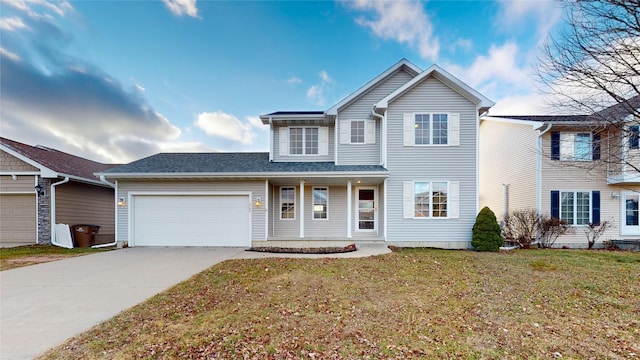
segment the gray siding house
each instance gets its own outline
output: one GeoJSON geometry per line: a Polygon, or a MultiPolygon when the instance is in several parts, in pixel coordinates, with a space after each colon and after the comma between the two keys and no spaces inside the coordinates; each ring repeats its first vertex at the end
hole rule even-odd
{"type": "Polygon", "coordinates": [[[471,231],[478,209],[478,135],[479,117],[493,105],[491,101],[436,65],[424,70],[403,59],[326,111],[278,111],[259,117],[270,130],[270,148],[268,153],[162,153],[99,173],[115,181],[117,196],[116,239],[131,246],[254,246],[307,247],[342,246],[350,243],[385,242],[391,245],[454,248],[470,248],[471,231]]]}

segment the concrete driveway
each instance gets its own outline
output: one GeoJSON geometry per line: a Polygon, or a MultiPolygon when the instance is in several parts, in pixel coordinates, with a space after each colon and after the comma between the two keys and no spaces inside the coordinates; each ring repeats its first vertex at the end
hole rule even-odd
{"type": "Polygon", "coordinates": [[[245,253],[243,248],[129,248],[77,257],[0,272],[0,359],[30,359],[101,322],[190,277],[219,262],[245,253]]]}
{"type": "Polygon", "coordinates": [[[278,257],[315,258],[328,257],[345,258],[378,255],[391,252],[385,245],[362,245],[356,252],[323,255],[303,254],[276,254],[247,252],[242,248],[129,248],[77,257],[0,272],[0,359],[30,359],[84,331],[200,272],[215,264],[228,259],[278,257]]]}

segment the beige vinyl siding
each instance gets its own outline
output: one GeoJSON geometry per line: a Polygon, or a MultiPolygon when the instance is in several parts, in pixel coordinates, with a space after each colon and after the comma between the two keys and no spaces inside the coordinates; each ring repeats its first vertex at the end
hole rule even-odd
{"type": "MultiPolygon", "coordinates": [[[[600,215],[601,221],[612,221],[613,227],[609,229],[599,238],[598,242],[609,239],[626,238],[620,235],[620,227],[621,209],[620,200],[612,197],[613,192],[619,193],[625,190],[635,190],[640,191],[640,186],[634,185],[611,186],[607,184],[605,166],[595,169],[586,169],[582,166],[592,167],[592,162],[585,163],[565,161],[551,160],[548,156],[544,156],[542,167],[542,212],[550,214],[550,192],[554,190],[565,191],[600,191],[601,197],[601,211],[600,215]]],[[[563,236],[557,240],[556,246],[587,247],[587,240],[582,226],[574,226],[575,233],[563,236]]],[[[550,152],[551,135],[549,131],[543,137],[543,151],[550,152]]]]}
{"type": "MultiPolygon", "coordinates": [[[[192,181],[184,180],[164,180],[152,181],[118,180],[118,198],[128,199],[128,194],[130,191],[139,192],[203,192],[250,192],[252,202],[257,197],[266,198],[264,180],[252,181],[248,180],[230,181],[204,181],[196,180],[192,181]]],[[[251,232],[252,240],[265,240],[265,213],[267,210],[267,206],[256,207],[252,204],[251,225],[251,232]]],[[[117,241],[128,241],[128,204],[125,206],[117,207],[117,241]]]]}
{"type": "MultiPolygon", "coordinates": [[[[334,151],[335,147],[334,140],[335,142],[334,126],[325,126],[328,130],[328,155],[288,155],[286,156],[280,155],[280,127],[275,125],[273,128],[273,161],[278,162],[304,162],[311,161],[309,162],[326,161],[334,161],[334,151]]],[[[283,127],[322,127],[324,126],[306,125],[292,125],[283,127]]]]}
{"type": "Polygon", "coordinates": [[[26,193],[35,194],[35,175],[20,175],[16,176],[16,181],[10,176],[1,175],[0,178],[0,193],[26,193]]]}
{"type": "Polygon", "coordinates": [[[37,233],[36,226],[36,199],[34,194],[2,194],[0,197],[0,247],[6,247],[26,245],[31,245],[36,243],[36,237],[37,233]]]}
{"type": "Polygon", "coordinates": [[[100,225],[97,242],[102,243],[114,242],[115,236],[115,210],[114,189],[75,182],[67,182],[56,187],[56,223],[61,223],[70,225],[79,224],[85,224],[100,225]]]}
{"type": "Polygon", "coordinates": [[[337,164],[342,165],[375,165],[380,164],[381,156],[381,137],[380,121],[370,115],[374,104],[400,87],[414,77],[402,69],[390,75],[387,79],[382,81],[375,87],[371,89],[365,94],[342,109],[339,109],[337,121],[337,128],[341,125],[341,120],[359,120],[376,119],[376,144],[342,144],[338,143],[338,151],[337,164]]]}
{"type": "Polygon", "coordinates": [[[0,151],[0,171],[39,171],[38,169],[23,161],[11,155],[4,151],[0,151]]]}
{"type": "Polygon", "coordinates": [[[388,131],[388,143],[387,166],[391,174],[387,182],[387,208],[387,228],[388,241],[394,243],[412,242],[417,245],[447,247],[470,247],[471,229],[475,220],[477,203],[476,142],[478,116],[474,104],[435,78],[429,77],[390,104],[387,111],[388,131]],[[403,182],[415,180],[444,181],[459,181],[459,219],[403,219],[403,182]],[[416,112],[431,113],[460,113],[460,146],[403,146],[403,114],[416,112]]]}
{"type": "Polygon", "coordinates": [[[480,208],[487,206],[494,212],[500,221],[503,217],[505,210],[504,188],[503,184],[508,184],[508,207],[509,211],[536,207],[537,160],[538,156],[537,145],[537,131],[533,129],[531,125],[509,123],[497,121],[482,121],[480,125],[479,155],[480,161],[479,172],[480,196],[480,208]]]}

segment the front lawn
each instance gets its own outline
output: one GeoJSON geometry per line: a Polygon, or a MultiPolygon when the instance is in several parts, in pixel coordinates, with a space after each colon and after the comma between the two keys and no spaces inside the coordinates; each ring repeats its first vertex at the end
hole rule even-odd
{"type": "Polygon", "coordinates": [[[0,271],[57,260],[69,257],[74,257],[113,248],[92,249],[94,248],[77,248],[69,249],[58,247],[51,245],[29,245],[24,246],[5,248],[0,248],[0,271]]]}
{"type": "Polygon", "coordinates": [[[309,359],[502,358],[518,359],[541,358],[634,358],[640,355],[640,253],[566,250],[522,250],[509,253],[493,253],[416,249],[404,249],[384,256],[356,259],[263,259],[227,261],[213,267],[53,349],[44,358],[126,359],[133,358],[259,359],[309,359]]]}

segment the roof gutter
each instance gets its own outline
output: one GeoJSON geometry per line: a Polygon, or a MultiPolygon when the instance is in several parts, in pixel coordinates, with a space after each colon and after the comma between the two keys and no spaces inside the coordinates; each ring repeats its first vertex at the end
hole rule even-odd
{"type": "Polygon", "coordinates": [[[538,213],[542,213],[542,163],[543,157],[542,140],[542,136],[549,131],[550,131],[553,125],[550,122],[544,130],[540,130],[542,126],[538,127],[537,148],[538,146],[537,171],[536,187],[537,199],[537,209],[538,213]]]}
{"type": "Polygon", "coordinates": [[[51,243],[57,246],[67,248],[74,248],[72,243],[70,247],[68,244],[59,243],[57,240],[55,225],[56,227],[56,186],[69,182],[70,179],[67,175],[63,180],[56,183],[51,184],[50,189],[50,199],[51,203],[50,208],[50,213],[51,219],[50,217],[51,233],[51,243]]]}
{"type": "Polygon", "coordinates": [[[346,178],[352,178],[353,176],[378,177],[383,178],[389,175],[389,171],[378,171],[374,172],[368,171],[341,171],[339,172],[312,172],[306,173],[302,172],[278,172],[268,173],[264,172],[258,173],[121,173],[107,174],[110,178],[125,179],[171,178],[175,178],[179,179],[190,178],[209,178],[213,177],[220,178],[258,178],[262,180],[265,178],[285,178],[289,177],[298,178],[302,177],[309,178],[321,178],[325,177],[346,178]]]}
{"type": "Polygon", "coordinates": [[[114,188],[117,186],[115,184],[110,182],[107,180],[106,179],[105,175],[100,175],[99,177],[101,182],[114,188]]]}
{"type": "Polygon", "coordinates": [[[386,137],[387,125],[385,120],[386,116],[386,110],[385,115],[381,115],[376,112],[376,108],[375,103],[372,107],[371,114],[374,117],[378,118],[380,121],[380,126],[382,134],[381,135],[381,144],[380,165],[384,167],[386,163],[386,137]]]}

